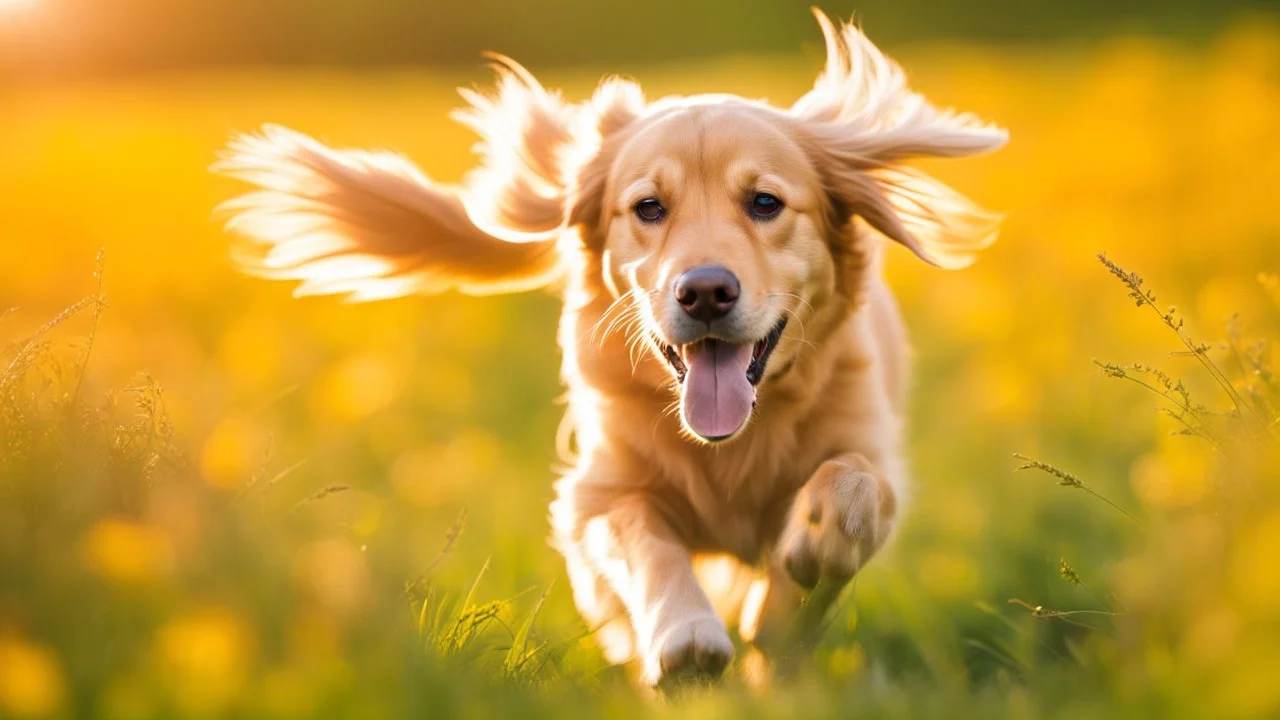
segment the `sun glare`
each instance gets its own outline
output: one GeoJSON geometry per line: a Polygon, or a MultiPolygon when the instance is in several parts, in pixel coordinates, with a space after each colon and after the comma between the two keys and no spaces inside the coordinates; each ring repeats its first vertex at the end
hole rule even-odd
{"type": "Polygon", "coordinates": [[[16,13],[27,8],[27,6],[35,5],[40,0],[0,0],[0,15],[16,13]]]}

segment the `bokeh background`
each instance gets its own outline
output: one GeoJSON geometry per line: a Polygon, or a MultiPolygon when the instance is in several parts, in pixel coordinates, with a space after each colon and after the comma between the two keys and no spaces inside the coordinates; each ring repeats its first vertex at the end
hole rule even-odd
{"type": "Polygon", "coordinates": [[[732,670],[723,687],[654,705],[602,661],[573,609],[560,558],[545,542],[558,418],[557,299],[546,293],[497,298],[427,297],[362,305],[290,297],[290,288],[237,276],[211,208],[243,189],[206,171],[230,134],[274,121],[338,145],[400,149],[438,180],[455,181],[472,165],[470,134],[446,119],[458,86],[489,83],[480,50],[507,52],[571,98],[585,98],[603,73],[631,73],[650,93],[734,92],[787,105],[806,90],[822,62],[821,36],[803,2],[768,0],[707,3],[351,1],[0,0],[0,676],[0,717],[241,717],[556,716],[1114,716],[1259,717],[1280,713],[1280,508],[1275,447],[1277,390],[1265,340],[1280,327],[1280,138],[1280,13],[1273,2],[896,2],[818,3],[837,17],[857,11],[865,28],[934,102],[976,112],[1011,129],[1011,145],[994,156],[927,167],[1008,219],[1003,237],[972,269],[948,274],[894,250],[888,267],[918,348],[910,449],[918,491],[895,547],[867,569],[834,619],[813,665],[757,694],[732,670]],[[1160,304],[1139,307],[1097,258],[1100,251],[1145,278],[1160,304]],[[1166,389],[1157,375],[1110,376],[1092,360],[1151,365],[1172,375],[1165,400],[1127,379],[1166,389]],[[1020,452],[1072,472],[1087,489],[1041,471],[1018,472],[1020,452]],[[1171,303],[1201,351],[1190,352],[1160,317],[1171,303]]]}

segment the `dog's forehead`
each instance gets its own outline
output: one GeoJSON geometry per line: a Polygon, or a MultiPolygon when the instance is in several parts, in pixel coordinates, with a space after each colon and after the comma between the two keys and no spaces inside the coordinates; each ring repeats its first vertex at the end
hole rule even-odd
{"type": "Polygon", "coordinates": [[[686,176],[724,172],[750,165],[759,173],[808,174],[810,164],[800,145],[790,136],[785,117],[775,111],[743,103],[718,102],[696,103],[660,110],[639,121],[643,123],[621,148],[614,167],[616,179],[623,181],[651,174],[660,168],[674,165],[681,168],[686,176]]]}

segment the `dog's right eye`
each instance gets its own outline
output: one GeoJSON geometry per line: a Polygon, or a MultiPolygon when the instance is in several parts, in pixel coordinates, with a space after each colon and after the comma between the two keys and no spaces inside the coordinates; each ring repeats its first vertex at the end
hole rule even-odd
{"type": "Polygon", "coordinates": [[[655,223],[661,220],[665,216],[666,212],[665,208],[658,199],[650,197],[642,200],[637,203],[634,208],[635,215],[643,222],[650,223],[655,223]]]}

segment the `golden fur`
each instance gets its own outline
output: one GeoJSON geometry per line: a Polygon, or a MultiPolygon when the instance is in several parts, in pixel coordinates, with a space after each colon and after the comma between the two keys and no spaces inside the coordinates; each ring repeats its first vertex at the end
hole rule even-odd
{"type": "Polygon", "coordinates": [[[646,101],[636,84],[611,78],[585,103],[568,104],[509,59],[497,58],[498,88],[491,96],[464,90],[469,107],[457,116],[480,134],[483,164],[459,188],[436,184],[395,153],[333,150],[299,134],[276,127],[234,141],[216,169],[261,189],[229,203],[230,227],[249,241],[237,247],[237,260],[250,273],[300,282],[298,294],[341,293],[360,300],[453,289],[469,293],[512,292],[559,282],[565,302],[559,333],[569,403],[562,445],[571,467],[559,481],[551,512],[554,542],[567,560],[575,601],[614,662],[637,658],[643,678],[650,684],[692,673],[717,675],[734,653],[726,628],[735,624],[754,646],[782,651],[790,641],[809,639],[826,603],[886,541],[905,501],[906,475],[902,454],[907,349],[899,313],[879,271],[884,237],[902,244],[928,263],[961,268],[995,239],[998,218],[901,161],[914,157],[971,155],[1001,147],[1006,133],[969,116],[937,109],[906,87],[903,73],[850,24],[837,27],[819,13],[829,58],[813,89],[788,109],[724,95],[646,101]],[[669,345],[680,353],[707,336],[742,344],[762,338],[788,319],[756,392],[757,408],[727,442],[705,442],[681,419],[681,373],[663,355],[669,345]],[[733,311],[715,326],[691,322],[674,299],[672,284],[685,270],[711,263],[729,269],[742,283],[733,311]],[[783,210],[765,222],[744,208],[755,192],[781,198],[783,210]],[[636,219],[636,206],[646,198],[661,200],[666,213],[658,223],[636,219]],[[806,589],[818,584],[799,635],[788,629],[806,589]]]}

